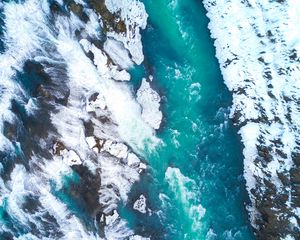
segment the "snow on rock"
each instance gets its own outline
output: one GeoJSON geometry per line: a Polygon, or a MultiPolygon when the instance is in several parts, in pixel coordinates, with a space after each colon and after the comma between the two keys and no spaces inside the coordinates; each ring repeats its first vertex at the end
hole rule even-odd
{"type": "Polygon", "coordinates": [[[118,65],[123,69],[127,69],[133,66],[133,63],[130,58],[129,54],[127,50],[124,46],[122,42],[109,38],[108,37],[104,44],[104,49],[105,51],[110,57],[113,61],[115,63],[118,65]]]}
{"type": "Polygon", "coordinates": [[[120,71],[116,70],[111,72],[111,76],[114,80],[119,81],[129,81],[131,78],[130,74],[125,70],[124,69],[120,71]]]}
{"type": "Polygon", "coordinates": [[[86,111],[89,112],[94,112],[98,109],[100,109],[105,110],[106,106],[106,102],[104,96],[100,95],[102,94],[97,93],[95,97],[91,99],[88,99],[86,107],[86,111]]]}
{"type": "Polygon", "coordinates": [[[141,39],[140,29],[145,29],[147,22],[148,15],[147,14],[144,5],[140,1],[136,0],[105,0],[105,3],[108,10],[113,13],[119,13],[121,20],[125,22],[126,28],[126,32],[124,33],[108,32],[107,35],[123,43],[125,47],[130,53],[134,62],[138,64],[141,64],[144,58],[141,39]]]}
{"type": "Polygon", "coordinates": [[[132,166],[140,163],[140,159],[133,153],[129,153],[127,157],[127,164],[130,166],[132,166]]]}
{"type": "MultiPolygon", "coordinates": [[[[106,53],[101,50],[91,43],[86,39],[80,39],[80,43],[82,47],[86,53],[92,52],[94,57],[93,61],[96,66],[98,71],[101,76],[107,78],[111,78],[117,81],[129,81],[131,78],[130,74],[124,69],[118,71],[118,66],[108,63],[109,61],[106,53]]],[[[127,68],[131,67],[133,64],[130,58],[129,58],[127,50],[122,47],[122,43],[112,40],[107,39],[104,46],[104,50],[106,49],[107,53],[112,59],[115,63],[120,65],[120,67],[127,68]]]]}
{"type": "Polygon", "coordinates": [[[116,221],[119,217],[119,215],[116,210],[114,210],[112,215],[107,215],[106,218],[106,224],[108,225],[112,225],[112,223],[116,221]]]}
{"type": "Polygon", "coordinates": [[[65,147],[63,143],[59,142],[56,142],[53,146],[52,150],[55,157],[57,159],[61,160],[66,164],[70,166],[75,165],[79,165],[83,163],[77,153],[73,150],[69,150],[65,147]]]}
{"type": "Polygon", "coordinates": [[[96,145],[96,141],[94,136],[89,136],[91,137],[86,137],[86,141],[90,149],[94,148],[96,145]]]}
{"type": "Polygon", "coordinates": [[[61,152],[61,153],[63,157],[63,161],[66,163],[71,166],[73,165],[77,165],[82,164],[82,162],[79,156],[77,155],[75,151],[71,150],[67,151],[69,150],[66,149],[61,152]]]}
{"type": "Polygon", "coordinates": [[[243,126],[240,131],[244,144],[244,175],[246,180],[247,188],[252,204],[249,208],[253,226],[257,229],[258,236],[263,239],[267,236],[278,236],[282,239],[288,238],[288,236],[296,238],[300,230],[299,225],[300,217],[295,212],[300,191],[296,184],[299,180],[300,148],[300,112],[299,108],[300,94],[300,34],[298,30],[300,18],[300,2],[291,0],[281,1],[265,1],[253,0],[249,1],[215,0],[204,0],[204,4],[208,12],[207,14],[210,19],[209,27],[212,36],[215,40],[216,54],[219,61],[224,81],[233,95],[233,103],[231,115],[235,123],[243,126]]]}
{"type": "Polygon", "coordinates": [[[112,155],[120,159],[123,159],[127,157],[128,153],[128,148],[125,144],[121,143],[116,143],[110,140],[106,140],[101,151],[106,151],[110,153],[112,155]]]}
{"type": "Polygon", "coordinates": [[[140,195],[140,196],[135,202],[133,206],[133,210],[134,209],[144,214],[147,212],[146,207],[147,207],[146,204],[146,197],[144,195],[140,195]]]}
{"type": "Polygon", "coordinates": [[[143,163],[140,163],[139,166],[139,173],[143,172],[146,168],[147,170],[147,165],[143,163]]]}
{"type": "Polygon", "coordinates": [[[105,141],[106,140],[99,139],[93,136],[88,136],[90,137],[86,137],[86,141],[90,149],[92,149],[94,152],[99,153],[101,150],[105,141]]]}
{"type": "Polygon", "coordinates": [[[160,104],[161,99],[158,93],[152,89],[149,82],[144,79],[143,79],[140,87],[137,92],[137,100],[140,104],[142,108],[142,117],[146,123],[147,122],[152,128],[156,129],[159,129],[162,119],[162,112],[159,110],[160,104]]]}
{"type": "Polygon", "coordinates": [[[73,150],[70,150],[64,149],[59,152],[59,155],[55,156],[57,158],[61,160],[66,164],[70,166],[74,165],[78,165],[82,164],[82,162],[80,158],[77,153],[73,150]]]}

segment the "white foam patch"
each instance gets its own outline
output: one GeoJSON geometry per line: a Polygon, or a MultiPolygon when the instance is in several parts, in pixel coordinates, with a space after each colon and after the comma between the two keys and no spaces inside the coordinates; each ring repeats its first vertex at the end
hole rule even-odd
{"type": "MultiPolygon", "coordinates": [[[[97,70],[89,59],[85,55],[79,44],[70,36],[68,36],[67,31],[61,27],[61,30],[57,44],[58,50],[66,61],[68,66],[68,74],[70,78],[70,83],[71,89],[70,98],[72,101],[72,95],[76,99],[80,99],[80,89],[88,91],[95,91],[101,93],[105,100],[108,109],[112,114],[114,120],[118,125],[118,130],[122,140],[123,140],[130,144],[134,149],[139,150],[143,149],[146,143],[158,144],[158,140],[154,135],[153,129],[146,124],[142,118],[140,108],[136,101],[135,101],[129,88],[126,84],[118,83],[104,77],[100,77],[97,70]],[[80,63],[77,59],[81,59],[80,63]]],[[[79,108],[77,115],[83,114],[79,108]]],[[[64,126],[61,122],[58,127],[64,126]]]]}
{"type": "MultiPolygon", "coordinates": [[[[40,239],[30,233],[28,233],[23,235],[22,235],[14,239],[21,240],[38,240],[40,239]]],[[[51,240],[48,238],[43,238],[46,240],[51,240]]]]}
{"type": "Polygon", "coordinates": [[[191,229],[194,231],[199,231],[201,228],[201,220],[204,216],[206,211],[199,202],[199,189],[197,189],[196,183],[191,179],[183,175],[179,169],[177,168],[168,167],[165,173],[165,178],[168,183],[170,188],[175,195],[176,199],[180,202],[186,215],[192,220],[192,224],[191,229]]]}
{"type": "Polygon", "coordinates": [[[21,165],[16,165],[16,166],[11,174],[11,176],[12,180],[8,183],[8,187],[10,190],[10,192],[7,197],[7,213],[14,218],[22,224],[26,226],[29,222],[27,217],[23,210],[19,207],[24,203],[24,199],[27,194],[28,196],[28,190],[25,189],[25,185],[27,182],[26,178],[27,178],[25,167],[21,165]]]}

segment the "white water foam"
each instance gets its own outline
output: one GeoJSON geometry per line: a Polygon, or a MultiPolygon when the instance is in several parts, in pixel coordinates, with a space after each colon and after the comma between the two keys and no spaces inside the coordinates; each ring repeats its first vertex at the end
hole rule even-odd
{"type": "Polygon", "coordinates": [[[33,52],[39,49],[41,44],[45,41],[44,37],[48,33],[42,30],[45,23],[43,12],[47,12],[49,10],[45,4],[46,0],[44,0],[39,3],[36,1],[27,1],[23,4],[19,4],[12,2],[3,6],[3,12],[5,16],[5,25],[4,40],[6,47],[5,53],[0,55],[0,75],[1,79],[0,88],[0,107],[1,111],[0,122],[0,146],[1,150],[6,151],[12,150],[11,142],[2,135],[4,120],[12,123],[14,119],[14,114],[10,111],[12,98],[22,102],[26,93],[15,80],[16,70],[21,70],[24,63],[27,59],[31,57],[33,52]],[[37,6],[41,6],[38,9],[37,6]]]}
{"type": "Polygon", "coordinates": [[[206,210],[201,205],[199,201],[199,190],[195,182],[191,179],[185,176],[181,173],[180,169],[176,168],[168,167],[165,173],[165,178],[168,183],[171,190],[175,195],[176,199],[180,202],[183,207],[184,212],[192,222],[191,230],[195,232],[201,230],[201,220],[204,216],[206,210]]]}
{"type": "MultiPolygon", "coordinates": [[[[53,156],[53,160],[48,160],[35,156],[30,159],[31,172],[27,171],[22,165],[16,165],[11,175],[12,180],[8,182],[0,181],[1,202],[3,206],[7,200],[9,216],[25,226],[32,222],[45,236],[39,216],[46,212],[56,219],[59,229],[63,235],[60,239],[100,239],[99,235],[88,232],[82,221],[69,210],[67,205],[55,197],[50,183],[55,183],[55,190],[59,191],[63,186],[63,177],[71,175],[73,171],[70,166],[76,157],[76,164],[83,163],[95,172],[100,169],[103,173],[101,177],[100,202],[107,204],[107,213],[115,211],[119,200],[126,201],[128,193],[132,184],[139,179],[139,173],[146,167],[141,163],[137,166],[138,160],[132,158],[133,153],[129,152],[131,159],[118,159],[119,155],[105,157],[98,155],[90,149],[86,139],[83,122],[90,120],[99,124],[99,132],[103,132],[101,136],[110,137],[114,141],[125,142],[138,151],[143,152],[146,142],[156,144],[158,141],[154,134],[154,130],[145,123],[141,116],[141,108],[134,98],[130,89],[126,84],[115,82],[113,78],[117,80],[128,80],[128,72],[116,72],[116,68],[112,68],[114,72],[103,77],[98,67],[105,65],[107,59],[99,57],[101,50],[97,51],[95,45],[93,49],[98,63],[92,62],[86,55],[75,35],[75,31],[87,26],[86,33],[95,37],[100,27],[94,15],[86,25],[71,13],[69,18],[61,16],[55,17],[55,27],[48,21],[50,10],[47,1],[27,0],[22,3],[9,2],[4,4],[4,13],[6,17],[6,25],[5,42],[7,49],[1,57],[1,73],[4,92],[1,96],[1,110],[5,114],[1,115],[1,125],[4,120],[13,122],[14,116],[10,111],[10,103],[13,98],[23,97],[27,94],[13,79],[17,69],[21,72],[24,62],[29,59],[54,64],[66,64],[68,77],[65,81],[70,90],[67,106],[57,104],[55,113],[51,112],[51,119],[58,132],[57,138],[64,143],[63,157],[53,156]],[[87,112],[86,99],[95,92],[99,92],[105,102],[103,109],[99,108],[95,105],[93,111],[103,112],[112,119],[111,128],[101,127],[100,121],[87,112]],[[20,208],[26,196],[35,195],[41,205],[38,213],[31,215],[20,208]],[[59,52],[47,52],[45,47],[52,44],[59,52]],[[108,196],[110,191],[108,185],[114,186],[117,190],[108,196]],[[109,202],[108,197],[117,201],[109,202]],[[125,162],[129,162],[132,166],[127,166],[125,162]],[[68,157],[65,162],[64,156],[68,157]],[[119,191],[119,195],[115,193],[119,191]]],[[[107,239],[144,239],[136,235],[127,227],[127,223],[119,217],[105,226],[105,234],[107,239]]],[[[141,62],[142,56],[139,28],[146,26],[135,24],[135,36],[121,36],[122,40],[126,39],[126,47],[134,58],[134,62],[141,62]],[[134,43],[130,43],[131,38],[134,43]]],[[[34,102],[30,100],[26,106],[27,113],[32,114],[31,110],[35,107],[34,102]]],[[[19,239],[27,239],[34,238],[32,234],[25,234],[19,239]]],[[[45,67],[45,71],[53,78],[51,70],[45,67]]],[[[11,143],[1,136],[1,143],[11,143]]],[[[128,23],[134,24],[135,20],[126,18],[128,23]]],[[[41,146],[47,146],[45,140],[41,139],[41,146]]],[[[140,2],[132,1],[144,10],[140,2]]],[[[1,229],[8,228],[4,225],[1,229]]],[[[49,153],[53,154],[51,148],[49,153]]]]}
{"type": "MultiPolygon", "coordinates": [[[[145,146],[145,142],[149,141],[155,144],[159,141],[154,135],[154,131],[144,121],[141,116],[141,111],[140,107],[135,100],[132,95],[129,88],[126,84],[116,82],[111,79],[99,76],[97,69],[89,59],[85,55],[78,42],[68,35],[62,27],[60,27],[61,31],[58,39],[57,46],[58,50],[68,64],[68,76],[70,77],[70,81],[69,85],[72,86],[70,96],[70,102],[72,98],[76,99],[80,99],[80,88],[87,92],[92,91],[100,92],[104,98],[109,111],[111,112],[114,120],[118,125],[118,129],[121,139],[129,144],[137,150],[141,150],[145,146]],[[77,59],[81,59],[80,63],[77,59]]],[[[79,107],[77,115],[82,114],[82,110],[79,107]]],[[[61,122],[58,127],[64,126],[61,122]]],[[[95,50],[93,54],[98,54],[95,50]]],[[[67,21],[64,18],[62,22],[67,21]]]]}

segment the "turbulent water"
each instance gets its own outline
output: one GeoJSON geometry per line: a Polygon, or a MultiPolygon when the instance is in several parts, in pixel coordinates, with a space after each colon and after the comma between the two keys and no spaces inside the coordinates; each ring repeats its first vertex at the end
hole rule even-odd
{"type": "MultiPolygon", "coordinates": [[[[46,239],[80,239],[135,240],[160,239],[181,240],[254,239],[255,218],[259,209],[254,210],[255,200],[250,189],[247,152],[254,142],[253,132],[245,134],[246,125],[242,129],[242,140],[231,118],[239,100],[235,95],[233,99],[227,87],[232,90],[219,53],[220,38],[214,21],[213,10],[217,5],[211,1],[173,0],[6,0],[0,2],[0,172],[0,239],[22,239],[27,240],[46,239]],[[221,64],[222,76],[208,25],[217,42],[217,55],[221,64]],[[243,159],[245,163],[245,182],[243,159]]],[[[287,236],[290,240],[298,234],[294,228],[286,232],[290,235],[279,235],[277,227],[271,230],[256,234],[261,239],[277,239],[287,236]]]]}

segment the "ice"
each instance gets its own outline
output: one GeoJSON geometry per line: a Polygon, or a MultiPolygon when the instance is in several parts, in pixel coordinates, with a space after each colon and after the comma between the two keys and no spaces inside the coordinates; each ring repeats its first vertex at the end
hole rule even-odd
{"type": "Polygon", "coordinates": [[[140,87],[137,92],[137,101],[141,104],[142,108],[142,116],[145,122],[147,122],[151,127],[155,129],[159,129],[162,119],[162,113],[159,108],[160,108],[160,102],[161,100],[159,94],[151,88],[150,83],[145,80],[147,79],[143,79],[140,87]]]}
{"type": "Polygon", "coordinates": [[[148,15],[146,13],[144,5],[140,1],[134,0],[105,0],[105,4],[110,12],[115,13],[120,12],[121,19],[125,22],[126,26],[126,33],[121,33],[109,32],[107,35],[112,38],[123,43],[126,49],[128,49],[131,55],[134,62],[138,64],[141,64],[144,58],[142,47],[141,37],[140,33],[140,29],[144,29],[146,27],[148,15]]]}
{"type": "Polygon", "coordinates": [[[146,199],[144,195],[140,195],[138,199],[134,202],[133,209],[134,209],[144,214],[147,212],[146,205],[146,199]]]}
{"type": "Polygon", "coordinates": [[[96,145],[96,141],[94,137],[92,136],[89,137],[88,138],[87,136],[86,141],[90,149],[94,148],[96,145]]]}
{"type": "Polygon", "coordinates": [[[134,165],[138,163],[140,163],[140,159],[133,153],[128,153],[127,160],[127,164],[130,166],[134,165]]]}
{"type": "Polygon", "coordinates": [[[114,143],[114,142],[110,140],[106,140],[104,144],[102,149],[100,150],[102,151],[106,151],[110,153],[112,155],[120,159],[123,159],[127,157],[128,153],[128,148],[125,144],[121,143],[114,143]]]}
{"type": "Polygon", "coordinates": [[[133,66],[133,64],[129,56],[129,54],[127,50],[124,48],[123,43],[110,38],[108,38],[104,44],[104,49],[114,62],[122,68],[125,69],[127,69],[133,66]]]}

